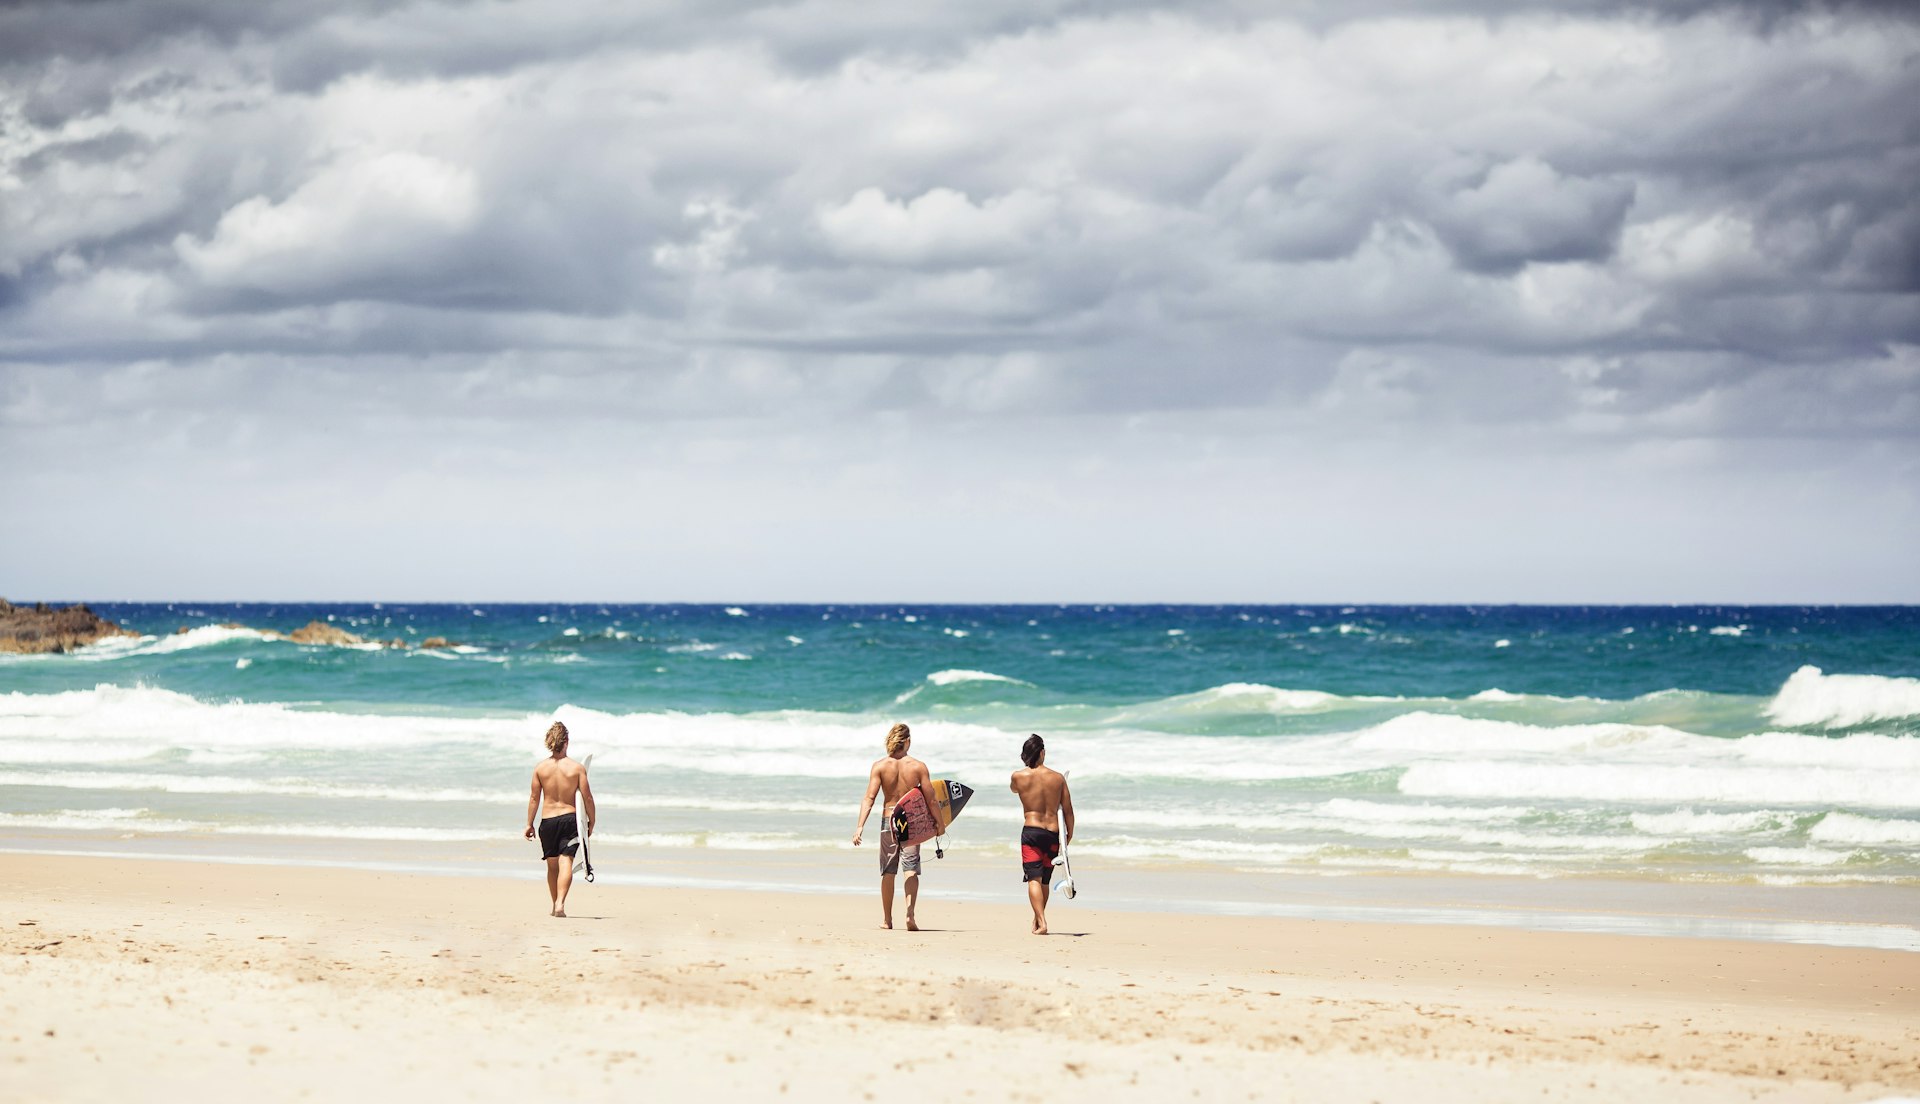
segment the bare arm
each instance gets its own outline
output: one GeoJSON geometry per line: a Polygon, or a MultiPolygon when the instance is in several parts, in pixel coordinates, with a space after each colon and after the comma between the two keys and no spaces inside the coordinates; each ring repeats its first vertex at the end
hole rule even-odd
{"type": "Polygon", "coordinates": [[[861,845],[864,828],[881,785],[877,766],[870,770],[869,779],[856,821],[856,827],[852,839],[853,846],[861,845]]]}
{"type": "Polygon", "coordinates": [[[589,837],[592,834],[596,818],[596,808],[587,774],[583,768],[580,780],[579,795],[586,814],[586,833],[589,837]]]}
{"type": "Polygon", "coordinates": [[[537,771],[532,778],[530,798],[526,816],[527,822],[525,833],[525,838],[530,839],[534,838],[534,823],[541,797],[541,787],[537,771]]]}
{"type": "Polygon", "coordinates": [[[1061,795],[1061,811],[1066,843],[1070,844],[1074,834],[1075,820],[1069,785],[1063,775],[1061,795]]]}

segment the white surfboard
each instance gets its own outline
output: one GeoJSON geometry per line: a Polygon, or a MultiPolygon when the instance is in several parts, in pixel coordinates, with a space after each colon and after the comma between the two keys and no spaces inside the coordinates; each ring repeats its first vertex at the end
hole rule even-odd
{"type": "MultiPolygon", "coordinates": [[[[577,875],[584,865],[588,870],[588,881],[592,881],[592,875],[588,849],[588,831],[586,811],[576,802],[575,808],[579,847],[573,859],[573,870],[577,875]]],[[[589,769],[594,756],[590,753],[581,760],[583,774],[589,769]]]]}

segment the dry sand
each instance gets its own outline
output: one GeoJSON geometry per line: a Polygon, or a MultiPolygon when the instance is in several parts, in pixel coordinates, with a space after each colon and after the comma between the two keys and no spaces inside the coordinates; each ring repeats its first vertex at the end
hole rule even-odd
{"type": "Polygon", "coordinates": [[[743,1090],[806,1099],[937,1099],[1664,1100],[1867,1100],[1920,1093],[1920,953],[1771,944],[1449,927],[1107,912],[1056,902],[1053,937],[1030,937],[1015,883],[1005,906],[946,904],[930,893],[920,933],[877,931],[877,904],[867,897],[579,886],[569,920],[549,919],[537,880],[423,877],[340,870],[2,855],[0,867],[0,1100],[389,1098],[504,1099],[561,1091],[578,1099],[743,1090]]]}

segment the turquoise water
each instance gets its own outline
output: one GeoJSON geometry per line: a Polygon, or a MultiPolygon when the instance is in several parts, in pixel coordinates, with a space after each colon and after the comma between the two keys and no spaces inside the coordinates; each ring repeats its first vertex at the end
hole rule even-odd
{"type": "Polygon", "coordinates": [[[554,716],[574,728],[576,754],[594,753],[607,861],[690,847],[724,855],[844,849],[868,764],[894,720],[914,726],[918,756],[985,791],[955,828],[954,845],[988,857],[1011,855],[1018,808],[1000,790],[1029,731],[1047,735],[1054,765],[1071,771],[1082,819],[1080,862],[1190,865],[1252,873],[1452,872],[1534,878],[1610,876],[1714,882],[1920,885],[1920,609],[1896,608],[1211,607],[396,605],[233,605],[95,605],[145,635],[62,656],[0,659],[0,842],[121,851],[132,845],[347,857],[438,852],[519,861],[527,773],[554,716]],[[261,637],[316,619],[377,639],[451,638],[452,651],[307,647],[261,637]]]}

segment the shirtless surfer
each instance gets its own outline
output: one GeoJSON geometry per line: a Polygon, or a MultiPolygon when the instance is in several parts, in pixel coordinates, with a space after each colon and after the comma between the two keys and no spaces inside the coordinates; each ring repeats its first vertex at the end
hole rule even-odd
{"type": "Polygon", "coordinates": [[[1053,863],[1061,848],[1060,826],[1063,820],[1067,844],[1073,839],[1075,820],[1070,793],[1065,776],[1045,766],[1045,743],[1039,735],[1033,734],[1024,744],[1020,755],[1026,769],[1013,771],[1009,788],[1019,796],[1023,810],[1023,827],[1020,838],[1024,880],[1033,914],[1032,934],[1048,935],[1045,912],[1049,899],[1053,863]]]}
{"type": "Polygon", "coordinates": [[[905,871],[906,929],[918,932],[915,916],[921,866],[920,845],[901,848],[896,842],[892,821],[893,808],[903,796],[929,780],[929,772],[924,763],[909,756],[911,733],[907,724],[895,724],[887,734],[885,745],[888,755],[872,764],[852,839],[853,846],[861,845],[864,828],[878,793],[884,792],[885,801],[881,819],[880,862],[880,892],[883,910],[882,928],[891,929],[896,872],[905,871]]]}
{"type": "Polygon", "coordinates": [[[573,859],[583,834],[579,829],[574,805],[577,793],[587,817],[585,836],[591,836],[597,812],[584,766],[566,757],[569,735],[564,723],[554,722],[544,740],[551,757],[538,765],[533,771],[525,837],[530,840],[536,837],[535,812],[544,811],[537,828],[547,871],[547,880],[551,901],[550,916],[565,917],[565,904],[572,880],[573,859]]]}

